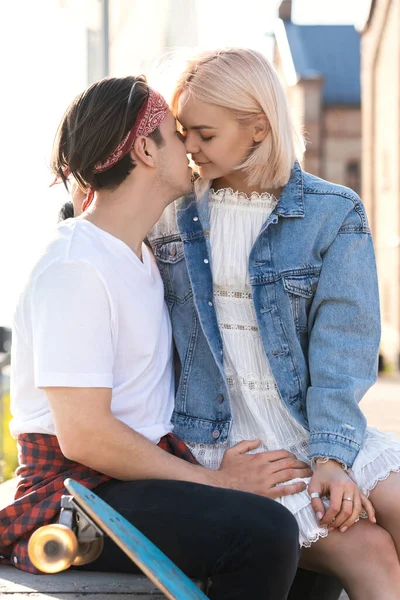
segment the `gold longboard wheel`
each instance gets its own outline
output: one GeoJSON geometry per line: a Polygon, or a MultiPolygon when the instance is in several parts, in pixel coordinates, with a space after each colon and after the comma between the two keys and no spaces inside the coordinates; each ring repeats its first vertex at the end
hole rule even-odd
{"type": "Polygon", "coordinates": [[[30,560],[36,568],[45,573],[56,573],[68,569],[73,563],[77,555],[79,545],[76,536],[72,530],[68,527],[58,523],[42,526],[34,532],[30,538],[28,545],[28,552],[30,560]]]}
{"type": "Polygon", "coordinates": [[[78,547],[77,554],[72,564],[75,566],[81,566],[92,562],[98,558],[102,552],[104,543],[102,538],[98,538],[94,541],[90,542],[79,542],[78,547]]]}

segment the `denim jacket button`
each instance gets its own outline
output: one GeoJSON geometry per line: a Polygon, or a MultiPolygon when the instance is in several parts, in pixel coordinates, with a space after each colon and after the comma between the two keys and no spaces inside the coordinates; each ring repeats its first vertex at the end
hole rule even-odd
{"type": "Polygon", "coordinates": [[[218,394],[216,398],[217,402],[221,404],[222,403],[224,402],[224,395],[222,394],[218,394]]]}
{"type": "Polygon", "coordinates": [[[204,259],[203,263],[204,262],[206,264],[210,263],[209,262],[209,260],[208,259],[204,259]]]}
{"type": "Polygon", "coordinates": [[[217,429],[213,431],[212,436],[214,439],[218,439],[220,437],[220,433],[217,429]]]}
{"type": "Polygon", "coordinates": [[[214,304],[210,301],[209,300],[208,304],[211,308],[213,305],[214,304]]]}

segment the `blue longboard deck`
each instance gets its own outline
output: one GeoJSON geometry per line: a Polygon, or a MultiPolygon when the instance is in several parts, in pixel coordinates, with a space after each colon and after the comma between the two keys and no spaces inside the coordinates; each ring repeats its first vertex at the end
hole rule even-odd
{"type": "Polygon", "coordinates": [[[169,600],[207,600],[207,596],[160,550],[134,526],[94,493],[72,479],[66,479],[64,484],[76,502],[88,515],[126,554],[166,596],[169,600]]]}

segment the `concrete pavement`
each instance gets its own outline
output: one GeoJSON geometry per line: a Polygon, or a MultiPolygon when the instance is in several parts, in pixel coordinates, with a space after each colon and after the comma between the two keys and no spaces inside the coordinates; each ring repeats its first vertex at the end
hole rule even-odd
{"type": "Polygon", "coordinates": [[[400,435],[400,377],[391,377],[387,376],[379,379],[377,383],[367,392],[360,405],[367,418],[368,425],[375,427],[384,431],[392,431],[400,435]]]}

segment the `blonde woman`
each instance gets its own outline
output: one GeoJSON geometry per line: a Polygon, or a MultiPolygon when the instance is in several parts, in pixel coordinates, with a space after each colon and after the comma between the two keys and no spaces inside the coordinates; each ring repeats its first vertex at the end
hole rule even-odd
{"type": "Polygon", "coordinates": [[[194,193],[169,206],[149,237],[161,271],[172,322],[180,370],[173,420],[177,434],[183,437],[202,466],[217,469],[224,465],[226,449],[244,440],[259,440],[258,452],[285,450],[313,466],[313,477],[304,480],[304,490],[278,499],[298,520],[303,567],[338,576],[352,600],[400,599],[400,475],[400,440],[368,427],[358,404],[376,378],[380,326],[379,303],[373,243],[363,205],[355,192],[304,172],[299,165],[303,151],[302,139],[295,132],[284,91],[272,65],[259,53],[245,49],[230,49],[205,53],[189,62],[177,84],[171,104],[186,139],[186,148],[200,174],[194,193]]]}

